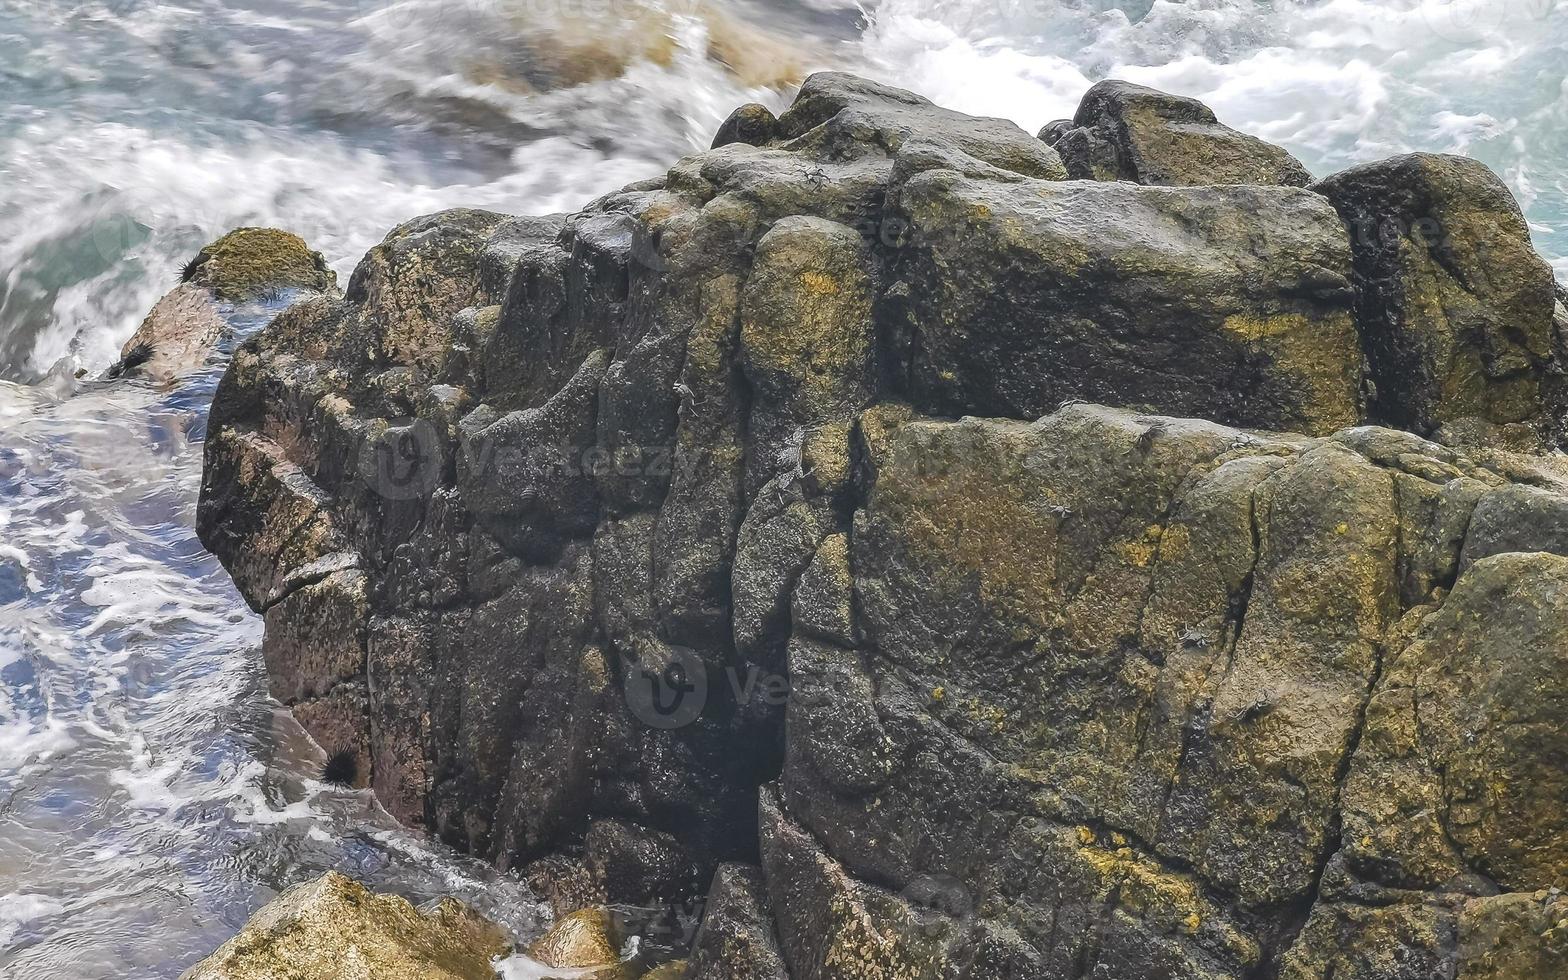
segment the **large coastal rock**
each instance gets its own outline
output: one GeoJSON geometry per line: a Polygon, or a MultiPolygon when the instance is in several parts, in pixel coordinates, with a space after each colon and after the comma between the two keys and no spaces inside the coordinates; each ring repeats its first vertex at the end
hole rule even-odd
{"type": "MultiPolygon", "coordinates": [[[[266,620],[272,692],[402,820],[516,869],[560,910],[710,894],[687,970],[697,980],[1484,978],[1561,961],[1559,887],[1568,884],[1568,464],[1522,450],[1551,437],[1566,316],[1498,335],[1541,354],[1515,370],[1408,372],[1393,386],[1373,347],[1386,277],[1425,275],[1414,258],[1376,278],[1336,195],[1254,181],[1202,188],[1069,180],[1047,144],[843,75],[813,76],[775,119],[759,106],[739,110],[715,147],[569,216],[442,212],[397,228],[358,268],[345,297],[293,306],[237,352],[214,402],[199,522],[203,538],[266,620]]],[[[1465,250],[1466,325],[1539,315],[1535,256],[1509,248],[1465,250]]],[[[1484,328],[1455,324],[1458,307],[1405,302],[1394,326],[1407,334],[1487,344],[1484,328]]],[[[1357,206],[1409,217],[1403,202],[1356,191],[1357,206]]]]}
{"type": "Polygon", "coordinates": [[[320,878],[288,890],[255,914],[236,937],[183,975],[181,980],[494,980],[492,960],[508,952],[511,944],[500,928],[451,898],[424,912],[398,896],[374,894],[344,875],[330,872],[320,878]]]}

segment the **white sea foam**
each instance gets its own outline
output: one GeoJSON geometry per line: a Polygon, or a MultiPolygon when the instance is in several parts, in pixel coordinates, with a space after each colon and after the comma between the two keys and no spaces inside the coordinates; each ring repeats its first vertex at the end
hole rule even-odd
{"type": "Polygon", "coordinates": [[[1568,210],[1568,4],[1562,0],[1282,0],[1268,5],[1246,0],[1156,0],[1139,19],[1136,4],[1053,0],[980,4],[962,0],[885,0],[867,8],[872,24],[862,40],[866,62],[885,79],[921,90],[966,110],[1007,116],[1032,131],[1051,118],[1069,117],[1084,86],[1113,76],[1201,98],[1231,125],[1288,147],[1319,175],[1379,157],[1415,150],[1472,154],[1490,165],[1508,182],[1540,229],[1536,243],[1561,272],[1568,249],[1562,218],[1568,210]]]}

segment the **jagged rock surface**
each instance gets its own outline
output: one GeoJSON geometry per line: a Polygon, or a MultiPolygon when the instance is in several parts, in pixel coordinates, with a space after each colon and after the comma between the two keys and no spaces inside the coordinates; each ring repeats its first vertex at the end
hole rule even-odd
{"type": "MultiPolygon", "coordinates": [[[[353,752],[388,809],[457,846],[528,871],[559,908],[690,895],[715,881],[712,916],[692,958],[694,976],[828,978],[1481,978],[1563,956],[1557,894],[1568,860],[1568,772],[1567,467],[1486,439],[1501,424],[1551,437],[1564,316],[1498,334],[1538,355],[1466,387],[1433,369],[1366,393],[1384,331],[1483,342],[1428,305],[1368,299],[1427,260],[1386,267],[1354,243],[1339,195],[1281,186],[1163,187],[1068,181],[1053,149],[1004,122],[966,118],[858,78],[817,75],[778,119],[745,108],[713,149],[573,214],[530,219],[451,211],[402,225],[360,265],[345,297],[298,304],[238,351],[214,403],[199,528],[266,622],[272,686],[329,751],[353,752]],[[1424,439],[1438,428],[1472,439],[1464,451],[1424,439]],[[1395,419],[1420,433],[1357,424],[1395,419]]],[[[1535,266],[1520,237],[1505,249],[1463,251],[1466,324],[1539,314],[1535,266]]],[[[1357,190],[1354,206],[1378,212],[1385,198],[1357,190]]]]}

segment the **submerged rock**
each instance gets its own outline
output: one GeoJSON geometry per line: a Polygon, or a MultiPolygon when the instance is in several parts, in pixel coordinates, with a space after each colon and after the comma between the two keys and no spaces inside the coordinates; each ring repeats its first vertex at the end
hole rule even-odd
{"type": "Polygon", "coordinates": [[[511,944],[499,928],[454,899],[447,899],[423,912],[401,897],[375,894],[340,873],[329,872],[317,880],[291,888],[253,915],[241,932],[212,955],[181,976],[187,980],[494,980],[492,960],[507,953],[511,944]]]}
{"type": "Polygon", "coordinates": [[[1068,180],[1054,150],[1005,121],[968,118],[889,87],[833,74],[812,77],[780,117],[742,109],[715,147],[571,215],[524,219],[459,210],[409,221],[362,261],[345,298],[298,304],[236,352],[212,411],[198,529],[266,622],[272,691],[403,820],[529,877],[562,913],[609,902],[653,906],[707,892],[710,909],[688,964],[694,978],[963,980],[1484,976],[1559,956],[1549,890],[1565,884],[1563,622],[1568,466],[1550,444],[1567,319],[1500,190],[1469,165],[1391,163],[1408,194],[1375,168],[1302,189],[1280,153],[1228,135],[1182,99],[1103,89],[1090,104],[1148,108],[1168,168],[1274,163],[1276,178],[1197,187],[1068,180]],[[1370,251],[1354,238],[1355,213],[1400,221],[1435,209],[1461,238],[1434,252],[1404,239],[1370,251]],[[1486,213],[1501,215],[1489,249],[1467,239],[1486,213]]]}

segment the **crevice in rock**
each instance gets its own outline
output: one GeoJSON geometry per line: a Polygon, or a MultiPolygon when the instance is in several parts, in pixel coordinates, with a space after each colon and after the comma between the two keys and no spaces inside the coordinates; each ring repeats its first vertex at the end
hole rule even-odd
{"type": "Polygon", "coordinates": [[[1433,817],[1455,861],[1468,873],[1488,884],[1496,893],[1506,891],[1489,875],[1474,867],[1453,835],[1449,821],[1447,767],[1430,757],[1427,749],[1432,743],[1422,718],[1419,682],[1418,677],[1410,688],[1412,719],[1419,742],[1423,762],[1428,771],[1436,776],[1440,800],[1439,810],[1433,817]]]}

